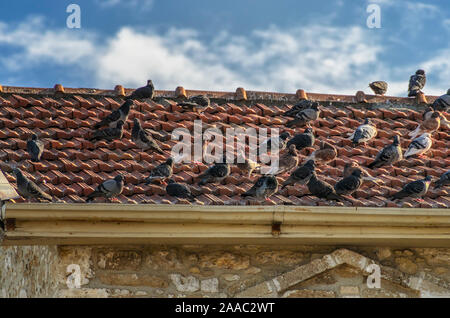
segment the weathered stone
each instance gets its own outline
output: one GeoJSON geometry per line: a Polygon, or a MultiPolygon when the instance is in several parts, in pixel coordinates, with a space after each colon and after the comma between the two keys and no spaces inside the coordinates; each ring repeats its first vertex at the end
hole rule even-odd
{"type": "Polygon", "coordinates": [[[244,273],[250,275],[252,275],[257,274],[261,272],[261,269],[257,267],[251,267],[247,269],[247,271],[246,269],[244,273]]]}
{"type": "Polygon", "coordinates": [[[275,286],[273,284],[266,282],[261,283],[257,284],[260,280],[255,277],[253,277],[248,279],[238,282],[232,285],[227,289],[227,293],[232,296],[240,298],[269,297],[273,298],[274,297],[278,297],[278,293],[275,286]]]}
{"type": "Polygon", "coordinates": [[[97,278],[99,279],[102,284],[114,286],[114,285],[121,286],[146,286],[156,288],[164,288],[168,287],[168,283],[165,279],[155,276],[147,274],[133,273],[112,273],[102,272],[97,274],[97,278]]]}
{"type": "Polygon", "coordinates": [[[409,259],[404,257],[399,257],[395,259],[395,261],[398,266],[399,270],[400,270],[405,273],[410,274],[415,274],[417,271],[417,265],[409,259]]]}
{"type": "Polygon", "coordinates": [[[361,276],[361,272],[360,270],[345,264],[343,264],[333,269],[333,272],[338,276],[344,278],[350,278],[354,277],[361,276]]]}
{"type": "Polygon", "coordinates": [[[201,272],[199,268],[197,267],[193,267],[189,269],[189,272],[193,274],[199,274],[201,272]]]}
{"type": "Polygon", "coordinates": [[[285,293],[284,293],[282,297],[285,298],[335,298],[336,296],[334,292],[332,291],[312,290],[292,290],[285,293]]]}
{"type": "Polygon", "coordinates": [[[175,249],[170,249],[172,250],[155,251],[146,256],[145,265],[154,270],[158,270],[160,269],[167,270],[171,270],[182,269],[183,265],[179,258],[175,249]]]}
{"type": "Polygon", "coordinates": [[[230,282],[232,281],[236,281],[240,280],[240,276],[238,275],[229,274],[225,274],[221,276],[223,277],[222,278],[226,281],[230,282]]]}
{"type": "Polygon", "coordinates": [[[422,255],[425,259],[427,264],[431,265],[432,266],[437,265],[441,265],[448,266],[450,263],[450,249],[438,249],[427,248],[423,249],[419,249],[422,251],[422,255]]]}
{"type": "Polygon", "coordinates": [[[138,296],[144,296],[148,295],[148,293],[144,291],[138,291],[133,295],[138,296]]]}
{"type": "Polygon", "coordinates": [[[384,260],[392,256],[392,252],[391,252],[390,248],[382,247],[384,248],[378,248],[376,252],[376,254],[379,260],[384,260]]]}
{"type": "Polygon", "coordinates": [[[340,294],[344,296],[359,296],[359,287],[357,286],[341,286],[340,289],[340,294]]]}
{"type": "Polygon", "coordinates": [[[407,298],[408,296],[407,294],[400,292],[395,292],[382,289],[364,289],[361,294],[362,294],[362,297],[367,298],[407,298]]]}
{"type": "Polygon", "coordinates": [[[59,291],[58,296],[58,297],[65,298],[107,298],[109,295],[106,289],[97,289],[85,288],[81,288],[79,289],[64,289],[59,291]]]}
{"type": "Polygon", "coordinates": [[[201,291],[204,292],[211,293],[215,293],[219,292],[219,280],[216,278],[211,278],[213,279],[202,280],[201,283],[201,291]]]}
{"type": "Polygon", "coordinates": [[[227,253],[219,253],[215,252],[213,253],[200,255],[199,259],[199,263],[198,265],[202,268],[219,268],[236,270],[240,270],[248,268],[250,263],[250,258],[246,255],[227,253]]]}
{"type": "Polygon", "coordinates": [[[134,250],[105,250],[97,252],[97,265],[100,269],[113,270],[124,270],[135,271],[141,268],[142,260],[142,252],[134,250]]]}
{"type": "Polygon", "coordinates": [[[255,262],[261,264],[275,264],[279,265],[288,266],[299,264],[304,260],[304,254],[300,252],[286,251],[270,251],[266,252],[262,252],[257,254],[255,258],[255,262]]]}
{"type": "Polygon", "coordinates": [[[440,275],[444,274],[448,272],[448,269],[443,267],[438,267],[434,269],[434,273],[438,275],[440,275]]]}
{"type": "Polygon", "coordinates": [[[178,291],[183,292],[194,292],[200,289],[200,283],[198,279],[193,276],[191,276],[185,277],[179,274],[171,274],[170,277],[172,281],[176,287],[178,291]]]}

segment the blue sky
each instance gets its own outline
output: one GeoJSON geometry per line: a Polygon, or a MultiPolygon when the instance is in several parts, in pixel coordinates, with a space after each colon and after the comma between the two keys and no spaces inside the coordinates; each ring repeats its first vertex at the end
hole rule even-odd
{"type": "Polygon", "coordinates": [[[419,68],[425,68],[428,76],[426,94],[442,95],[450,86],[450,2],[446,0],[424,1],[402,0],[341,0],[319,1],[281,0],[229,0],[225,1],[197,0],[70,0],[20,0],[0,2],[0,85],[51,87],[57,82],[69,87],[113,88],[118,83],[130,88],[141,86],[151,78],[158,89],[173,89],[180,84],[188,89],[232,91],[239,85],[249,90],[292,92],[299,88],[312,92],[353,94],[358,90],[370,91],[367,86],[370,81],[385,80],[390,84],[389,95],[405,95],[409,76],[419,68]],[[81,29],[68,29],[66,8],[73,2],[81,7],[81,29]],[[374,3],[380,6],[381,12],[381,28],[367,28],[367,6],[374,3]]]}

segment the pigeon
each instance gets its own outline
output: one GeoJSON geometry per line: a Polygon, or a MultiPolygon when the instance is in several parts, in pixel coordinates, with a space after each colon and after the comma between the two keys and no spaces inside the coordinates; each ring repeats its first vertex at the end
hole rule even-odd
{"type": "Polygon", "coordinates": [[[320,143],[320,148],[319,150],[315,150],[310,156],[305,159],[306,161],[310,160],[314,160],[316,162],[320,162],[327,163],[333,160],[337,157],[337,151],[335,147],[329,143],[324,141],[320,143]]]}
{"type": "Polygon", "coordinates": [[[361,170],[363,177],[363,181],[369,181],[374,183],[378,185],[382,183],[382,180],[378,178],[374,177],[364,169],[357,163],[353,161],[349,163],[346,163],[344,167],[343,176],[344,178],[350,176],[356,169],[361,170]]]}
{"type": "Polygon", "coordinates": [[[449,88],[446,94],[441,96],[434,101],[433,105],[433,109],[439,111],[445,112],[450,106],[450,90],[449,88]]]}
{"type": "Polygon", "coordinates": [[[450,170],[449,170],[443,174],[440,178],[440,179],[435,182],[435,189],[437,189],[443,186],[446,186],[450,185],[450,170]]]}
{"type": "Polygon", "coordinates": [[[318,119],[320,114],[320,110],[317,105],[314,105],[310,108],[302,110],[295,115],[295,119],[286,123],[286,126],[290,128],[295,127],[300,127],[304,126],[309,123],[318,119]]]}
{"type": "Polygon", "coordinates": [[[183,109],[188,110],[194,111],[198,113],[199,113],[205,109],[203,108],[206,108],[210,106],[210,100],[207,96],[203,95],[197,95],[199,96],[194,96],[189,98],[188,101],[178,103],[178,106],[181,106],[183,109]]]}
{"type": "Polygon", "coordinates": [[[424,117],[428,117],[414,130],[408,134],[413,138],[415,138],[420,135],[426,132],[431,133],[432,133],[438,130],[440,126],[440,120],[441,116],[440,112],[436,111],[431,111],[433,112],[428,112],[424,114],[424,117]]]}
{"type": "Polygon", "coordinates": [[[345,201],[346,199],[336,193],[333,187],[329,184],[328,183],[318,179],[316,174],[314,170],[311,175],[310,179],[307,185],[308,189],[311,194],[311,195],[315,196],[319,198],[323,198],[328,200],[345,201]]]}
{"type": "Polygon", "coordinates": [[[173,197],[185,199],[187,199],[192,202],[196,202],[197,201],[195,197],[192,194],[190,190],[187,186],[177,183],[171,179],[169,179],[167,184],[166,189],[167,194],[173,197]]]}
{"type": "Polygon", "coordinates": [[[116,127],[118,122],[121,121],[124,123],[128,120],[129,113],[132,106],[133,106],[133,102],[132,100],[128,100],[124,102],[120,108],[114,111],[94,126],[95,129],[99,129],[99,128],[104,126],[108,126],[112,128],[116,127]]]}
{"type": "Polygon", "coordinates": [[[394,163],[403,159],[402,153],[402,149],[400,143],[400,137],[395,134],[393,143],[383,148],[377,155],[374,161],[367,166],[371,169],[375,168],[379,168],[385,165],[391,165],[394,163]]]}
{"type": "Polygon", "coordinates": [[[376,81],[371,83],[370,82],[369,86],[376,95],[383,95],[387,92],[388,86],[387,82],[383,81],[376,81]]]}
{"type": "Polygon", "coordinates": [[[116,127],[114,128],[106,128],[102,130],[99,130],[95,131],[91,139],[91,140],[95,141],[96,140],[101,140],[103,139],[108,141],[112,141],[117,139],[121,139],[123,135],[123,130],[124,122],[120,120],[119,120],[116,127]]]}
{"type": "Polygon", "coordinates": [[[236,166],[243,172],[245,173],[250,177],[253,171],[258,168],[260,167],[260,165],[249,158],[245,158],[243,153],[240,153],[237,162],[236,166]]]}
{"type": "Polygon", "coordinates": [[[267,199],[271,196],[278,191],[278,185],[279,187],[278,181],[276,177],[272,175],[264,175],[258,179],[251,189],[241,195],[243,197],[249,196],[254,197],[258,199],[267,199]]]}
{"type": "Polygon", "coordinates": [[[366,143],[377,135],[377,129],[375,125],[373,124],[369,118],[366,118],[363,124],[357,127],[357,128],[349,138],[350,139],[352,140],[354,146],[358,145],[360,143],[366,143]]]}
{"type": "Polygon", "coordinates": [[[295,145],[297,150],[300,150],[307,147],[311,147],[314,145],[315,141],[314,132],[313,134],[313,129],[309,127],[305,129],[304,133],[295,135],[293,138],[288,141],[287,146],[288,147],[293,144],[295,145]]]}
{"type": "Polygon", "coordinates": [[[161,182],[166,179],[171,178],[173,174],[173,170],[174,160],[171,156],[163,163],[157,166],[157,167],[150,171],[150,175],[146,178],[146,184],[149,184],[155,182],[153,181],[157,181],[161,182]]]}
{"type": "Polygon", "coordinates": [[[309,100],[303,100],[301,101],[295,105],[290,109],[283,114],[285,116],[289,117],[293,117],[295,118],[298,113],[304,110],[313,108],[314,107],[318,107],[320,104],[318,102],[314,102],[309,100]]]}
{"type": "Polygon", "coordinates": [[[258,152],[260,156],[262,153],[262,147],[263,149],[265,144],[266,150],[267,152],[271,152],[272,146],[272,144],[275,150],[277,147],[280,152],[286,148],[287,140],[290,136],[290,132],[284,132],[276,138],[275,137],[271,137],[262,142],[259,147],[258,152]]]}
{"type": "Polygon", "coordinates": [[[355,169],[350,176],[345,177],[341,180],[336,183],[334,188],[337,195],[350,195],[352,194],[360,188],[363,182],[363,180],[362,171],[359,169],[355,169]]]}
{"type": "Polygon", "coordinates": [[[131,136],[133,141],[136,145],[144,150],[150,149],[155,151],[161,154],[164,154],[163,150],[162,150],[150,134],[141,127],[140,121],[136,118],[134,118],[134,123],[131,136]]]}
{"type": "Polygon", "coordinates": [[[425,153],[430,149],[432,145],[432,141],[431,134],[429,133],[423,133],[423,134],[416,138],[412,140],[407,150],[405,151],[404,156],[405,159],[414,155],[418,155],[419,156],[425,153]]]}
{"type": "Polygon", "coordinates": [[[137,100],[146,99],[153,99],[155,90],[153,85],[152,80],[148,80],[146,86],[137,89],[129,96],[125,99],[137,100]]]}
{"type": "Polygon", "coordinates": [[[282,185],[282,189],[289,185],[292,185],[298,183],[302,185],[306,185],[309,181],[315,168],[315,164],[314,160],[308,160],[307,162],[296,169],[282,185]]]}
{"type": "Polygon", "coordinates": [[[30,140],[27,141],[27,150],[30,155],[32,163],[33,162],[39,162],[41,158],[44,148],[44,143],[38,139],[37,135],[33,133],[30,140]]]}
{"type": "Polygon", "coordinates": [[[95,199],[93,198],[100,197],[104,197],[110,199],[119,195],[122,193],[124,186],[124,179],[122,175],[117,175],[114,179],[110,179],[105,181],[99,185],[97,187],[95,191],[90,194],[86,200],[86,202],[90,202],[95,199]]]}
{"type": "Polygon", "coordinates": [[[391,197],[391,200],[395,200],[402,199],[407,197],[418,198],[423,197],[427,192],[432,179],[431,176],[427,176],[427,177],[421,180],[417,180],[409,183],[404,186],[403,189],[398,192],[391,197]]]}
{"type": "Polygon", "coordinates": [[[52,197],[37,186],[34,182],[30,180],[25,176],[23,174],[20,169],[16,168],[12,170],[16,178],[17,188],[20,195],[28,199],[35,198],[41,201],[52,201],[52,197]]]}
{"type": "Polygon", "coordinates": [[[289,147],[288,151],[281,156],[280,157],[278,162],[278,166],[272,168],[266,173],[270,175],[281,174],[291,171],[292,169],[298,165],[299,161],[298,157],[298,153],[295,145],[291,144],[289,147]]]}
{"type": "Polygon", "coordinates": [[[205,172],[198,177],[200,180],[198,184],[199,186],[204,185],[208,183],[215,183],[220,182],[224,179],[229,175],[231,171],[230,166],[226,161],[226,156],[224,155],[221,163],[216,163],[205,171],[205,172]]]}
{"type": "Polygon", "coordinates": [[[426,83],[426,78],[425,71],[420,69],[416,71],[415,75],[412,75],[410,78],[408,90],[408,97],[418,96],[416,95],[422,90],[426,83]]]}

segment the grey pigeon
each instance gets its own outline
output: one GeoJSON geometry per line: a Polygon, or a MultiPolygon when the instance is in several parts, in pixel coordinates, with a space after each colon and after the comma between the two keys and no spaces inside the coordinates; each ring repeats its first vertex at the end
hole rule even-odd
{"type": "Polygon", "coordinates": [[[106,128],[102,130],[99,130],[95,131],[91,139],[92,141],[101,140],[103,139],[108,141],[112,141],[117,139],[121,139],[123,135],[123,130],[124,122],[120,120],[119,120],[116,127],[114,128],[106,128]]]}
{"type": "Polygon", "coordinates": [[[357,128],[349,138],[350,139],[352,140],[354,146],[358,145],[360,143],[365,143],[367,142],[376,136],[378,132],[377,131],[376,127],[371,121],[369,118],[366,118],[363,124],[357,127],[357,128]]]}
{"type": "Polygon", "coordinates": [[[52,197],[37,186],[34,182],[30,180],[25,176],[23,174],[20,169],[16,168],[12,170],[16,178],[17,187],[19,194],[25,198],[29,199],[31,198],[35,198],[41,201],[52,201],[52,197]]]}
{"type": "Polygon", "coordinates": [[[180,184],[177,183],[171,179],[168,180],[168,185],[166,186],[166,190],[167,194],[173,197],[185,199],[187,199],[192,202],[196,202],[197,201],[195,197],[192,194],[190,190],[187,186],[180,184]]]}
{"type": "Polygon", "coordinates": [[[266,152],[271,152],[272,146],[272,144],[275,150],[277,147],[280,152],[286,148],[287,140],[290,136],[290,132],[284,132],[276,138],[275,137],[271,137],[263,141],[260,145],[258,151],[259,156],[263,153],[263,149],[265,146],[266,152]]]}
{"type": "Polygon", "coordinates": [[[305,133],[295,135],[293,138],[288,141],[287,146],[288,148],[291,144],[295,144],[297,150],[300,150],[304,148],[311,147],[314,145],[315,141],[314,133],[312,128],[306,128],[304,132],[305,133]]]}
{"type": "Polygon", "coordinates": [[[423,197],[427,192],[432,179],[431,176],[427,176],[427,177],[421,180],[417,180],[409,183],[404,186],[403,189],[398,192],[391,197],[391,200],[395,200],[402,199],[407,197],[418,198],[423,197]]]}
{"type": "Polygon", "coordinates": [[[340,201],[342,202],[346,200],[346,199],[336,193],[334,189],[331,185],[324,181],[318,179],[316,174],[315,171],[313,171],[310,179],[307,185],[308,189],[311,194],[312,195],[323,199],[340,201]]]}
{"type": "Polygon", "coordinates": [[[412,140],[410,144],[404,154],[405,159],[414,155],[418,155],[419,156],[425,153],[431,148],[432,144],[432,139],[430,133],[425,133],[420,136],[412,140]]]}
{"type": "Polygon", "coordinates": [[[260,177],[252,187],[252,188],[240,196],[245,197],[249,196],[254,197],[258,199],[266,199],[278,191],[278,185],[279,187],[278,181],[276,177],[272,175],[267,175],[260,177]]]}
{"type": "Polygon", "coordinates": [[[215,183],[220,182],[224,179],[229,175],[231,171],[230,166],[226,161],[226,156],[223,156],[222,162],[220,163],[216,163],[205,171],[205,172],[198,177],[200,180],[198,184],[199,186],[204,185],[208,183],[215,183]]]}
{"type": "Polygon", "coordinates": [[[313,108],[314,107],[318,107],[320,104],[318,102],[314,102],[310,100],[303,100],[301,101],[292,107],[282,115],[290,117],[296,117],[296,115],[300,112],[304,110],[313,108]]]}
{"type": "Polygon", "coordinates": [[[446,94],[441,96],[435,100],[433,104],[433,108],[434,110],[443,112],[447,111],[450,107],[450,90],[449,88],[446,94]]]}
{"type": "Polygon", "coordinates": [[[385,147],[378,153],[374,161],[368,165],[368,168],[377,168],[381,167],[385,165],[391,165],[394,163],[403,159],[402,150],[400,143],[400,139],[398,135],[394,135],[394,140],[392,144],[385,147]]]}
{"type": "Polygon", "coordinates": [[[291,121],[287,122],[286,126],[289,127],[300,127],[304,126],[309,123],[318,119],[320,114],[320,110],[317,105],[314,105],[310,108],[302,110],[295,115],[295,119],[291,121]]]}
{"type": "Polygon", "coordinates": [[[273,166],[270,170],[266,173],[270,175],[281,174],[291,171],[293,168],[297,166],[299,162],[298,153],[294,144],[291,144],[288,150],[284,154],[279,157],[278,166],[273,166]]]}
{"type": "Polygon", "coordinates": [[[449,170],[443,174],[440,178],[440,179],[435,182],[435,189],[437,189],[443,186],[446,186],[450,185],[450,170],[449,170]]]}
{"type": "Polygon", "coordinates": [[[282,189],[289,185],[292,185],[298,183],[302,185],[306,185],[309,181],[311,177],[313,172],[314,172],[315,164],[314,160],[309,160],[303,165],[302,165],[296,169],[282,185],[282,189]]]}
{"type": "Polygon", "coordinates": [[[157,167],[150,171],[150,175],[146,178],[146,184],[149,184],[155,181],[160,181],[160,182],[173,176],[173,169],[174,161],[172,157],[170,157],[163,163],[157,166],[157,167]]]}
{"type": "Polygon", "coordinates": [[[155,90],[152,80],[148,80],[146,86],[138,88],[129,96],[125,99],[139,100],[144,99],[153,99],[155,90]]]}
{"type": "Polygon", "coordinates": [[[134,123],[131,136],[133,141],[136,145],[144,150],[150,149],[155,151],[161,154],[164,154],[163,150],[162,150],[150,134],[141,127],[140,121],[136,118],[134,118],[134,123]]]}
{"type": "Polygon", "coordinates": [[[44,143],[38,139],[37,135],[33,133],[31,139],[27,141],[27,150],[30,155],[33,162],[39,162],[41,158],[44,148],[44,143]]]}
{"type": "Polygon", "coordinates": [[[344,178],[336,183],[334,188],[337,195],[350,195],[352,194],[360,188],[363,182],[363,180],[362,171],[358,169],[355,169],[350,176],[344,178]]]}
{"type": "Polygon", "coordinates": [[[426,78],[425,71],[420,69],[416,71],[415,75],[411,75],[408,88],[408,97],[417,96],[417,95],[424,87],[426,83],[426,78]]]}
{"type": "Polygon", "coordinates": [[[91,202],[94,198],[99,197],[104,197],[110,199],[119,195],[122,193],[124,186],[124,179],[122,175],[117,175],[114,179],[110,179],[105,181],[99,185],[97,187],[95,191],[90,194],[86,200],[86,202],[91,202]]]}
{"type": "Polygon", "coordinates": [[[110,114],[94,126],[95,129],[97,129],[104,126],[108,126],[112,128],[116,127],[118,122],[121,121],[124,123],[127,122],[130,110],[133,104],[133,100],[127,100],[116,110],[115,110],[110,114]]]}
{"type": "Polygon", "coordinates": [[[371,83],[370,82],[369,86],[376,95],[383,95],[387,92],[388,86],[387,82],[383,81],[376,81],[371,83]]]}
{"type": "Polygon", "coordinates": [[[197,95],[199,96],[194,96],[189,98],[188,101],[186,101],[178,103],[178,105],[182,107],[184,109],[194,111],[199,113],[209,106],[210,106],[210,100],[207,96],[203,95],[197,95]]]}

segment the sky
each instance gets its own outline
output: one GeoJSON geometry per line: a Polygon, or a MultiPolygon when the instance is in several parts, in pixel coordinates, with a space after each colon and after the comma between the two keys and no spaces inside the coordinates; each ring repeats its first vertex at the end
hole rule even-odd
{"type": "Polygon", "coordinates": [[[173,90],[180,85],[187,89],[233,91],[238,87],[253,90],[293,93],[300,88],[308,92],[342,94],[353,94],[360,89],[370,94],[368,83],[382,79],[390,83],[387,95],[406,96],[409,77],[420,67],[427,71],[427,82],[424,92],[430,95],[443,95],[450,86],[450,0],[415,1],[411,0],[328,0],[314,1],[292,0],[95,0],[18,0],[0,2],[0,84],[4,86],[51,87],[58,82],[67,87],[82,87],[111,89],[118,84],[131,88],[143,86],[151,78],[157,89],[173,90]],[[66,12],[71,3],[80,7],[80,28],[68,28],[67,21],[73,11],[66,12]],[[373,22],[373,9],[368,11],[369,5],[376,5],[379,10],[379,28],[370,28],[367,23],[368,19],[373,22]]]}

